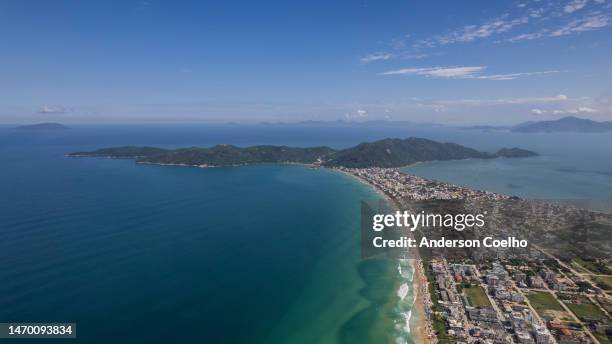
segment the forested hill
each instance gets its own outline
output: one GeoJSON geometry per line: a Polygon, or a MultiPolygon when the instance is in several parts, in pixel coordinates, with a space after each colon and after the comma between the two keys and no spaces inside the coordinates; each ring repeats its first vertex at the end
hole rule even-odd
{"type": "Polygon", "coordinates": [[[195,147],[174,149],[165,149],[150,147],[125,146],[121,147],[105,148],[89,152],[77,152],[68,154],[68,156],[90,156],[120,158],[134,158],[138,163],[168,164],[198,166],[221,166],[263,163],[296,163],[313,164],[332,167],[340,166],[349,167],[399,167],[423,161],[466,159],[470,158],[491,159],[499,156],[510,157],[524,157],[536,155],[536,153],[516,148],[508,149],[502,149],[497,153],[487,153],[453,143],[443,143],[421,138],[410,138],[406,139],[385,139],[369,143],[363,143],[347,149],[337,150],[323,146],[306,148],[266,145],[253,146],[244,148],[231,145],[218,145],[208,148],[195,147]]]}
{"type": "Polygon", "coordinates": [[[409,138],[407,139],[386,139],[369,143],[362,143],[354,147],[342,150],[329,157],[325,164],[329,166],[360,167],[395,167],[404,166],[418,162],[438,160],[449,160],[473,158],[489,159],[497,156],[490,153],[482,152],[453,143],[442,143],[426,139],[418,138],[409,138]]]}

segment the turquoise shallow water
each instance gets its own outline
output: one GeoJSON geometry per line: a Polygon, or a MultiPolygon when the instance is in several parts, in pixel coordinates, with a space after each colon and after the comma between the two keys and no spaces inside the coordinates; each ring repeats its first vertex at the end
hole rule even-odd
{"type": "Polygon", "coordinates": [[[77,323],[79,343],[156,343],[179,342],[238,343],[331,343],[380,342],[389,336],[394,317],[379,310],[395,302],[396,273],[394,264],[386,260],[361,260],[359,249],[359,199],[377,198],[374,191],[348,176],[328,170],[315,170],[299,166],[265,165],[208,169],[136,165],[132,161],[97,158],[67,158],[62,154],[87,147],[78,140],[18,134],[0,137],[0,195],[0,322],[31,322],[56,321],[77,323]]]}

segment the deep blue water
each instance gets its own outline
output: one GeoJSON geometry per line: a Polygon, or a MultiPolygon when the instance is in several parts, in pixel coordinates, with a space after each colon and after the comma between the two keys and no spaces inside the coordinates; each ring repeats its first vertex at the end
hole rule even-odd
{"type": "Polygon", "coordinates": [[[302,334],[287,330],[287,314],[291,312],[313,339],[323,342],[337,342],[350,331],[342,329],[352,316],[370,305],[358,292],[365,284],[359,274],[359,199],[375,197],[373,190],[342,174],[296,166],[266,165],[207,169],[135,165],[131,160],[63,157],[66,152],[118,143],[157,144],[187,144],[181,134],[169,139],[154,134],[137,136],[106,129],[76,129],[54,133],[21,133],[5,128],[0,133],[0,263],[0,322],[26,322],[52,321],[77,322],[80,342],[94,343],[239,342],[279,342],[307,342],[302,334]],[[316,333],[318,317],[327,315],[330,333],[316,333]],[[297,302],[313,304],[300,312],[293,309],[297,302]]]}

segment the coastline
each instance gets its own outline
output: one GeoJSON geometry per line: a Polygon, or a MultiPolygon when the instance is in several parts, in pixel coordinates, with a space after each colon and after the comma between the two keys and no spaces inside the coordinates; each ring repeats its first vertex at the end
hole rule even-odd
{"type": "MultiPolygon", "coordinates": [[[[426,319],[426,308],[429,307],[431,302],[429,296],[427,279],[424,273],[423,261],[419,257],[415,257],[411,263],[413,271],[412,286],[412,290],[414,294],[414,302],[412,306],[412,315],[408,322],[410,337],[416,343],[422,343],[429,344],[437,342],[431,323],[426,319]]],[[[277,162],[271,164],[296,165],[308,168],[323,168],[330,171],[335,171],[354,178],[361,183],[371,188],[393,208],[399,210],[399,205],[395,199],[376,186],[370,183],[366,180],[358,176],[334,167],[327,167],[313,164],[289,162],[277,162]]],[[[136,164],[182,167],[209,168],[222,167],[237,167],[250,165],[254,165],[250,163],[232,165],[217,166],[207,165],[199,165],[172,163],[162,163],[142,161],[136,161],[136,164]]],[[[106,158],[115,158],[117,157],[106,156],[106,158]]],[[[73,155],[67,157],[78,157],[73,155]]]]}
{"type": "Polygon", "coordinates": [[[429,295],[428,282],[424,271],[423,260],[419,258],[414,260],[414,273],[413,286],[415,293],[415,302],[414,307],[416,311],[415,323],[410,325],[414,327],[416,335],[415,341],[426,344],[432,344],[437,343],[437,339],[432,328],[431,322],[428,320],[426,315],[427,309],[431,309],[431,299],[429,295]]]}
{"type": "MultiPolygon", "coordinates": [[[[426,314],[426,307],[430,308],[431,300],[429,296],[428,283],[425,273],[422,259],[418,257],[412,260],[413,275],[412,284],[412,289],[414,294],[413,315],[410,321],[410,332],[415,343],[432,344],[437,342],[436,338],[430,323],[427,319],[426,314]]],[[[334,168],[330,168],[332,170],[354,178],[367,186],[372,188],[394,208],[399,209],[397,202],[390,196],[372,184],[356,175],[334,168]]]]}

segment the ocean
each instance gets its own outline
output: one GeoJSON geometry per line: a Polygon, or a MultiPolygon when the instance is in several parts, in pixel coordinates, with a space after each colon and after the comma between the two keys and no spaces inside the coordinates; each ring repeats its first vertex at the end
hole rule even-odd
{"type": "MultiPolygon", "coordinates": [[[[349,176],[334,171],[291,165],[262,165],[208,169],[138,165],[130,160],[64,157],[69,152],[120,144],[168,146],[208,145],[212,142],[246,142],[244,134],[229,126],[224,137],[216,137],[220,129],[174,127],[168,132],[162,127],[76,127],[60,132],[20,132],[8,127],[0,128],[0,255],[0,322],[77,322],[78,343],[162,343],[175,342],[242,343],[354,343],[394,342],[396,335],[411,340],[404,327],[395,328],[396,323],[405,324],[404,314],[410,311],[411,301],[395,313],[383,312],[400,304],[396,291],[401,280],[412,276],[397,276],[397,262],[384,259],[361,260],[359,248],[359,200],[378,198],[374,190],[349,176]]],[[[262,140],[254,136],[250,144],[262,140]]]]}
{"type": "Polygon", "coordinates": [[[605,201],[612,190],[612,136],[607,134],[568,134],[538,135],[469,131],[434,126],[390,125],[384,123],[375,125],[74,125],[70,130],[49,132],[16,131],[10,126],[0,126],[0,262],[0,322],[77,322],[79,343],[183,342],[266,343],[348,343],[413,342],[405,322],[410,319],[413,296],[411,288],[412,272],[406,264],[399,275],[397,262],[389,259],[359,259],[359,200],[378,198],[374,190],[348,176],[325,169],[313,169],[292,165],[263,165],[205,169],[198,168],[136,165],[130,160],[64,157],[69,152],[129,144],[167,147],[208,146],[225,142],[242,146],[257,144],[284,144],[294,146],[328,145],[337,148],[382,138],[415,136],[463,144],[490,152],[505,146],[518,146],[540,152],[540,158],[432,162],[409,167],[407,171],[430,178],[534,198],[579,198],[605,201]]]}

